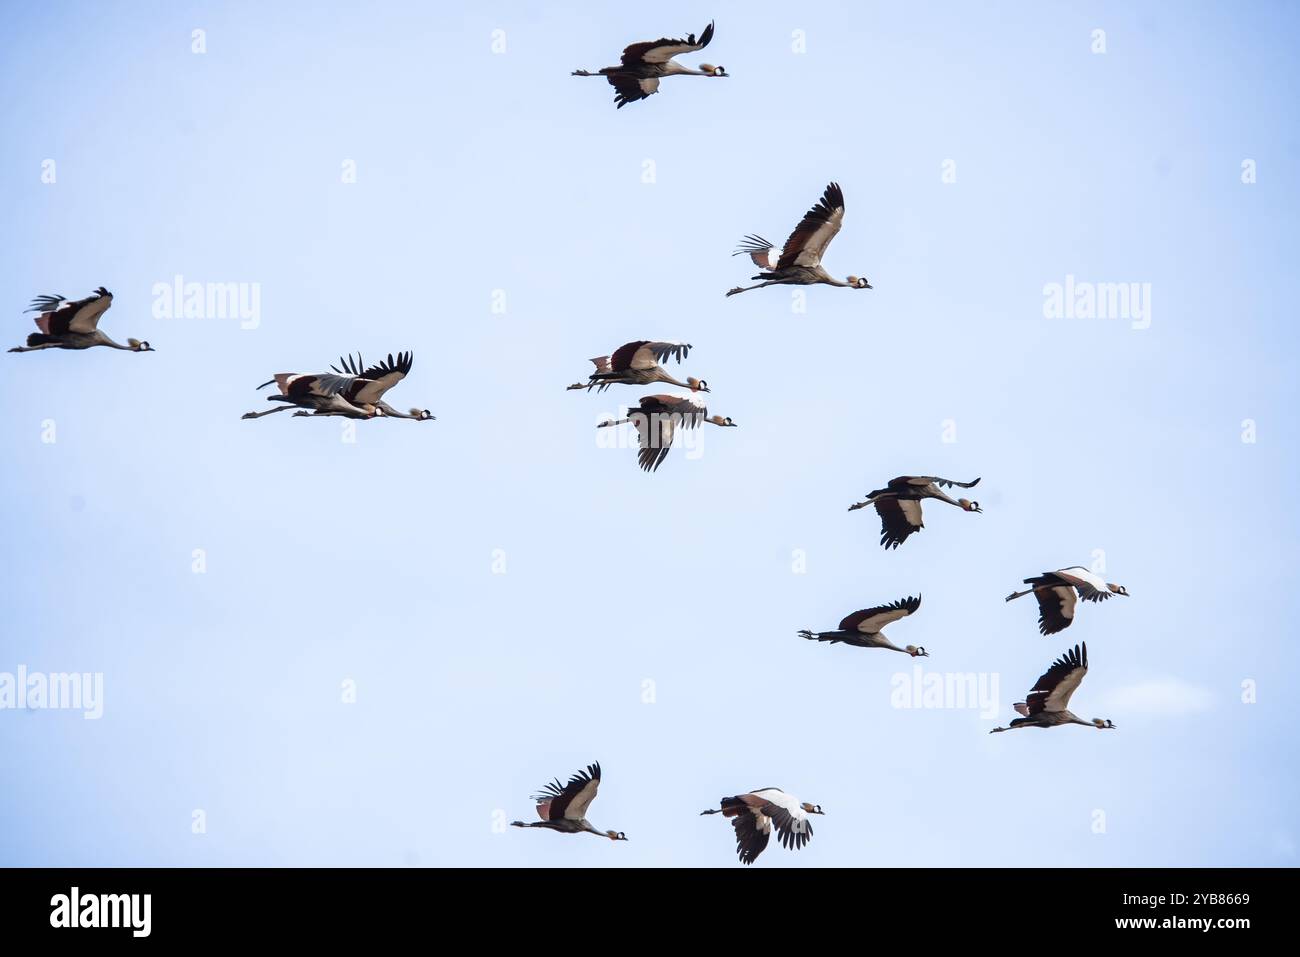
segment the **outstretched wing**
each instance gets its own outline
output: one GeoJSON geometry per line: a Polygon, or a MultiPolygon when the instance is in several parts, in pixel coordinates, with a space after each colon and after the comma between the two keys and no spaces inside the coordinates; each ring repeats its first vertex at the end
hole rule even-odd
{"type": "Polygon", "coordinates": [[[764,813],[769,816],[783,846],[789,849],[800,849],[809,841],[813,834],[811,823],[806,814],[797,806],[793,809],[770,803],[763,808],[764,813]]]}
{"type": "Polygon", "coordinates": [[[1093,572],[1080,566],[1072,566],[1049,574],[1053,575],[1077,589],[1079,597],[1092,602],[1098,602],[1108,599],[1113,596],[1103,580],[1093,572]]]}
{"type": "Polygon", "coordinates": [[[912,534],[923,528],[921,503],[910,499],[884,498],[876,500],[873,505],[882,522],[880,544],[887,549],[896,548],[912,534]]]}
{"type": "Polygon", "coordinates": [[[1040,613],[1038,621],[1040,633],[1046,636],[1058,633],[1068,627],[1072,623],[1077,602],[1075,590],[1067,584],[1052,586],[1034,588],[1034,595],[1039,605],[1040,613]]]}
{"type": "Polygon", "coordinates": [[[981,481],[978,477],[974,480],[970,482],[964,482],[931,476],[912,479],[913,484],[925,484],[932,483],[945,488],[958,487],[967,489],[975,487],[981,481]]]}
{"type": "Polygon", "coordinates": [[[767,846],[772,828],[772,819],[759,810],[746,808],[732,819],[736,842],[737,853],[740,861],[747,865],[752,864],[767,846]]]}
{"type": "Polygon", "coordinates": [[[1066,709],[1071,696],[1086,674],[1088,668],[1086,647],[1085,643],[1076,646],[1057,659],[1039,679],[1026,698],[1027,713],[1032,716],[1041,712],[1058,712],[1066,709]]]}
{"type": "Polygon", "coordinates": [[[648,472],[655,471],[666,457],[671,448],[676,432],[676,418],[670,414],[660,414],[646,417],[637,421],[639,441],[638,463],[641,469],[648,472]]]}
{"type": "Polygon", "coordinates": [[[845,631],[857,630],[865,634],[876,634],[886,625],[910,615],[918,609],[922,598],[918,595],[855,612],[841,620],[839,629],[845,631]]]}
{"type": "Polygon", "coordinates": [[[683,396],[664,394],[643,397],[638,408],[628,410],[638,430],[639,447],[638,460],[641,468],[646,471],[655,471],[666,457],[679,428],[695,428],[707,415],[707,405],[696,395],[683,396]]]}
{"type": "Polygon", "coordinates": [[[616,350],[610,358],[609,365],[611,371],[636,370],[649,370],[673,357],[680,363],[688,354],[692,345],[673,341],[642,341],[629,342],[616,350]]]}
{"type": "Polygon", "coordinates": [[[765,271],[773,271],[776,267],[776,263],[772,258],[773,244],[757,234],[748,234],[741,240],[732,256],[747,254],[759,269],[765,271]]]}
{"type": "Polygon", "coordinates": [[[825,250],[841,228],[844,212],[844,200],[840,186],[832,182],[827,187],[821,200],[805,214],[802,220],[786,241],[777,265],[778,269],[794,266],[817,267],[825,250]]]}
{"type": "Polygon", "coordinates": [[[390,353],[387,358],[358,372],[357,367],[361,365],[359,353],[355,362],[345,361],[343,366],[354,375],[366,381],[354,397],[358,401],[372,404],[378,402],[386,392],[405,378],[413,364],[413,354],[409,352],[399,352],[396,358],[390,353]]]}
{"type": "Polygon", "coordinates": [[[558,780],[548,784],[534,797],[539,815],[544,820],[557,820],[566,819],[576,821],[583,819],[589,806],[596,795],[601,777],[599,762],[575,773],[566,784],[561,785],[558,780]]]}
{"type": "Polygon", "coordinates": [[[684,40],[680,39],[661,38],[657,40],[631,44],[624,49],[621,59],[622,65],[631,67],[641,64],[663,64],[676,55],[701,50],[711,42],[715,25],[711,22],[702,33],[698,41],[693,33],[684,40]]]}
{"type": "Polygon", "coordinates": [[[62,335],[70,332],[85,334],[93,333],[96,329],[101,316],[112,305],[112,296],[103,286],[93,294],[80,300],[70,301],[61,296],[42,295],[35,298],[28,310],[40,313],[35,320],[36,326],[46,335],[62,335]]]}
{"type": "Polygon", "coordinates": [[[611,74],[607,76],[608,81],[616,90],[615,100],[616,108],[620,109],[628,103],[646,98],[658,91],[660,81],[658,77],[638,78],[622,74],[611,74]]]}

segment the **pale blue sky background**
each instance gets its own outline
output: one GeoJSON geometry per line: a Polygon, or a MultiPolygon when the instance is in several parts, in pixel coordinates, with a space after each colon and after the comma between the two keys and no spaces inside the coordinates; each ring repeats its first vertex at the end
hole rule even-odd
{"type": "Polygon", "coordinates": [[[773,845],[757,865],[1294,865],[1300,802],[1294,743],[1296,474],[1297,10],[1292,4],[777,4],[717,0],[636,10],[592,5],[141,3],[5,4],[0,42],[0,204],[5,347],[27,336],[32,295],[114,290],[106,332],[151,339],[158,352],[1,355],[0,597],[5,608],[0,670],[103,671],[106,714],[0,711],[0,862],[8,864],[736,865],[728,826],[696,814],[724,794],[774,784],[827,808],[810,846],[795,854],[773,845]],[[889,679],[912,664],[900,655],[799,642],[797,628],[829,629],[850,610],[921,592],[924,606],[890,635],[929,647],[928,669],[1000,675],[999,724],[1054,656],[1086,639],[1092,667],[1074,709],[1121,726],[993,736],[977,711],[892,709],[889,679]],[[711,381],[712,406],[742,428],[708,433],[698,461],[675,452],[653,477],[637,471],[632,451],[597,449],[593,422],[643,392],[565,393],[594,356],[643,336],[693,342],[684,371],[711,381]],[[356,445],[341,442],[339,422],[238,418],[265,403],[253,388],[279,370],[315,371],[351,350],[415,350],[415,369],[391,399],[433,409],[437,423],[361,422],[356,445]],[[847,195],[847,224],[826,258],[832,273],[868,275],[874,292],[813,288],[801,316],[783,289],[722,297],[753,270],[727,253],[750,230],[780,241],[832,178],[847,195]],[[626,43],[700,30],[714,17],[718,31],[706,55],[732,78],[667,80],[660,95],[615,112],[608,86],[567,73],[610,64],[626,43]],[[931,506],[925,532],[885,554],[874,515],[846,505],[902,473],[981,477],[982,516],[931,506]],[[1027,574],[1091,560],[1095,548],[1134,597],[1087,608],[1065,636],[1040,638],[1031,601],[1001,601],[1027,574]],[[591,819],[629,834],[628,844],[492,827],[532,813],[529,793],[595,759],[606,773],[591,819]],[[1066,278],[1152,283],[1152,323],[1044,319],[1042,288],[1066,278]],[[191,281],[260,283],[262,322],[153,319],[151,287],[179,273],[191,281]],[[358,703],[340,704],[342,680],[357,681],[358,703]],[[1258,704],[1240,703],[1244,679],[1258,681],[1258,704]],[[206,29],[207,53],[190,53],[192,29],[206,29]],[[1258,184],[1240,182],[1245,158],[1258,161],[1258,184]],[[207,574],[191,574],[193,549],[207,550],[207,574]],[[190,833],[193,809],[207,812],[207,834],[190,833]],[[508,313],[491,313],[492,290],[506,290],[508,313]]]}

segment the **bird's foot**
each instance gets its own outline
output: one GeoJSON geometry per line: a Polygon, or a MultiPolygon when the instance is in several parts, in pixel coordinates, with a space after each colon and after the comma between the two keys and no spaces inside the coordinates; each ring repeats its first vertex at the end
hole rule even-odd
{"type": "Polygon", "coordinates": [[[798,637],[811,640],[814,636],[810,630],[805,629],[797,632],[798,637]]]}
{"type": "Polygon", "coordinates": [[[255,413],[250,412],[242,415],[240,419],[254,419],[260,417],[255,413]]]}
{"type": "Polygon", "coordinates": [[[860,502],[852,505],[848,507],[848,511],[852,511],[860,509],[865,507],[871,503],[865,502],[860,502]]]}
{"type": "Polygon", "coordinates": [[[726,292],[726,297],[729,297],[744,291],[741,287],[735,287],[726,292]]]}

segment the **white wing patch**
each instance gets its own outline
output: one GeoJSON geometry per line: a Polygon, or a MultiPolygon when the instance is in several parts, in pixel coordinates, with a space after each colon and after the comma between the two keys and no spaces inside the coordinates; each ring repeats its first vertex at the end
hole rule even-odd
{"type": "Polygon", "coordinates": [[[921,528],[923,524],[922,517],[922,511],[920,502],[916,500],[906,499],[899,499],[898,504],[904,516],[910,524],[917,528],[921,528]]]}

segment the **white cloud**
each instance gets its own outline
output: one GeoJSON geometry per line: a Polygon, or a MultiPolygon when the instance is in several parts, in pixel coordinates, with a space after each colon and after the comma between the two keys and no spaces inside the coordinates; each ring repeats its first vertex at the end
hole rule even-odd
{"type": "Polygon", "coordinates": [[[1106,715],[1120,724],[1122,714],[1144,714],[1166,716],[1181,716],[1210,710],[1214,704],[1214,696],[1210,691],[1175,677],[1160,677],[1117,689],[1104,696],[1103,700],[1110,713],[1106,715]]]}

